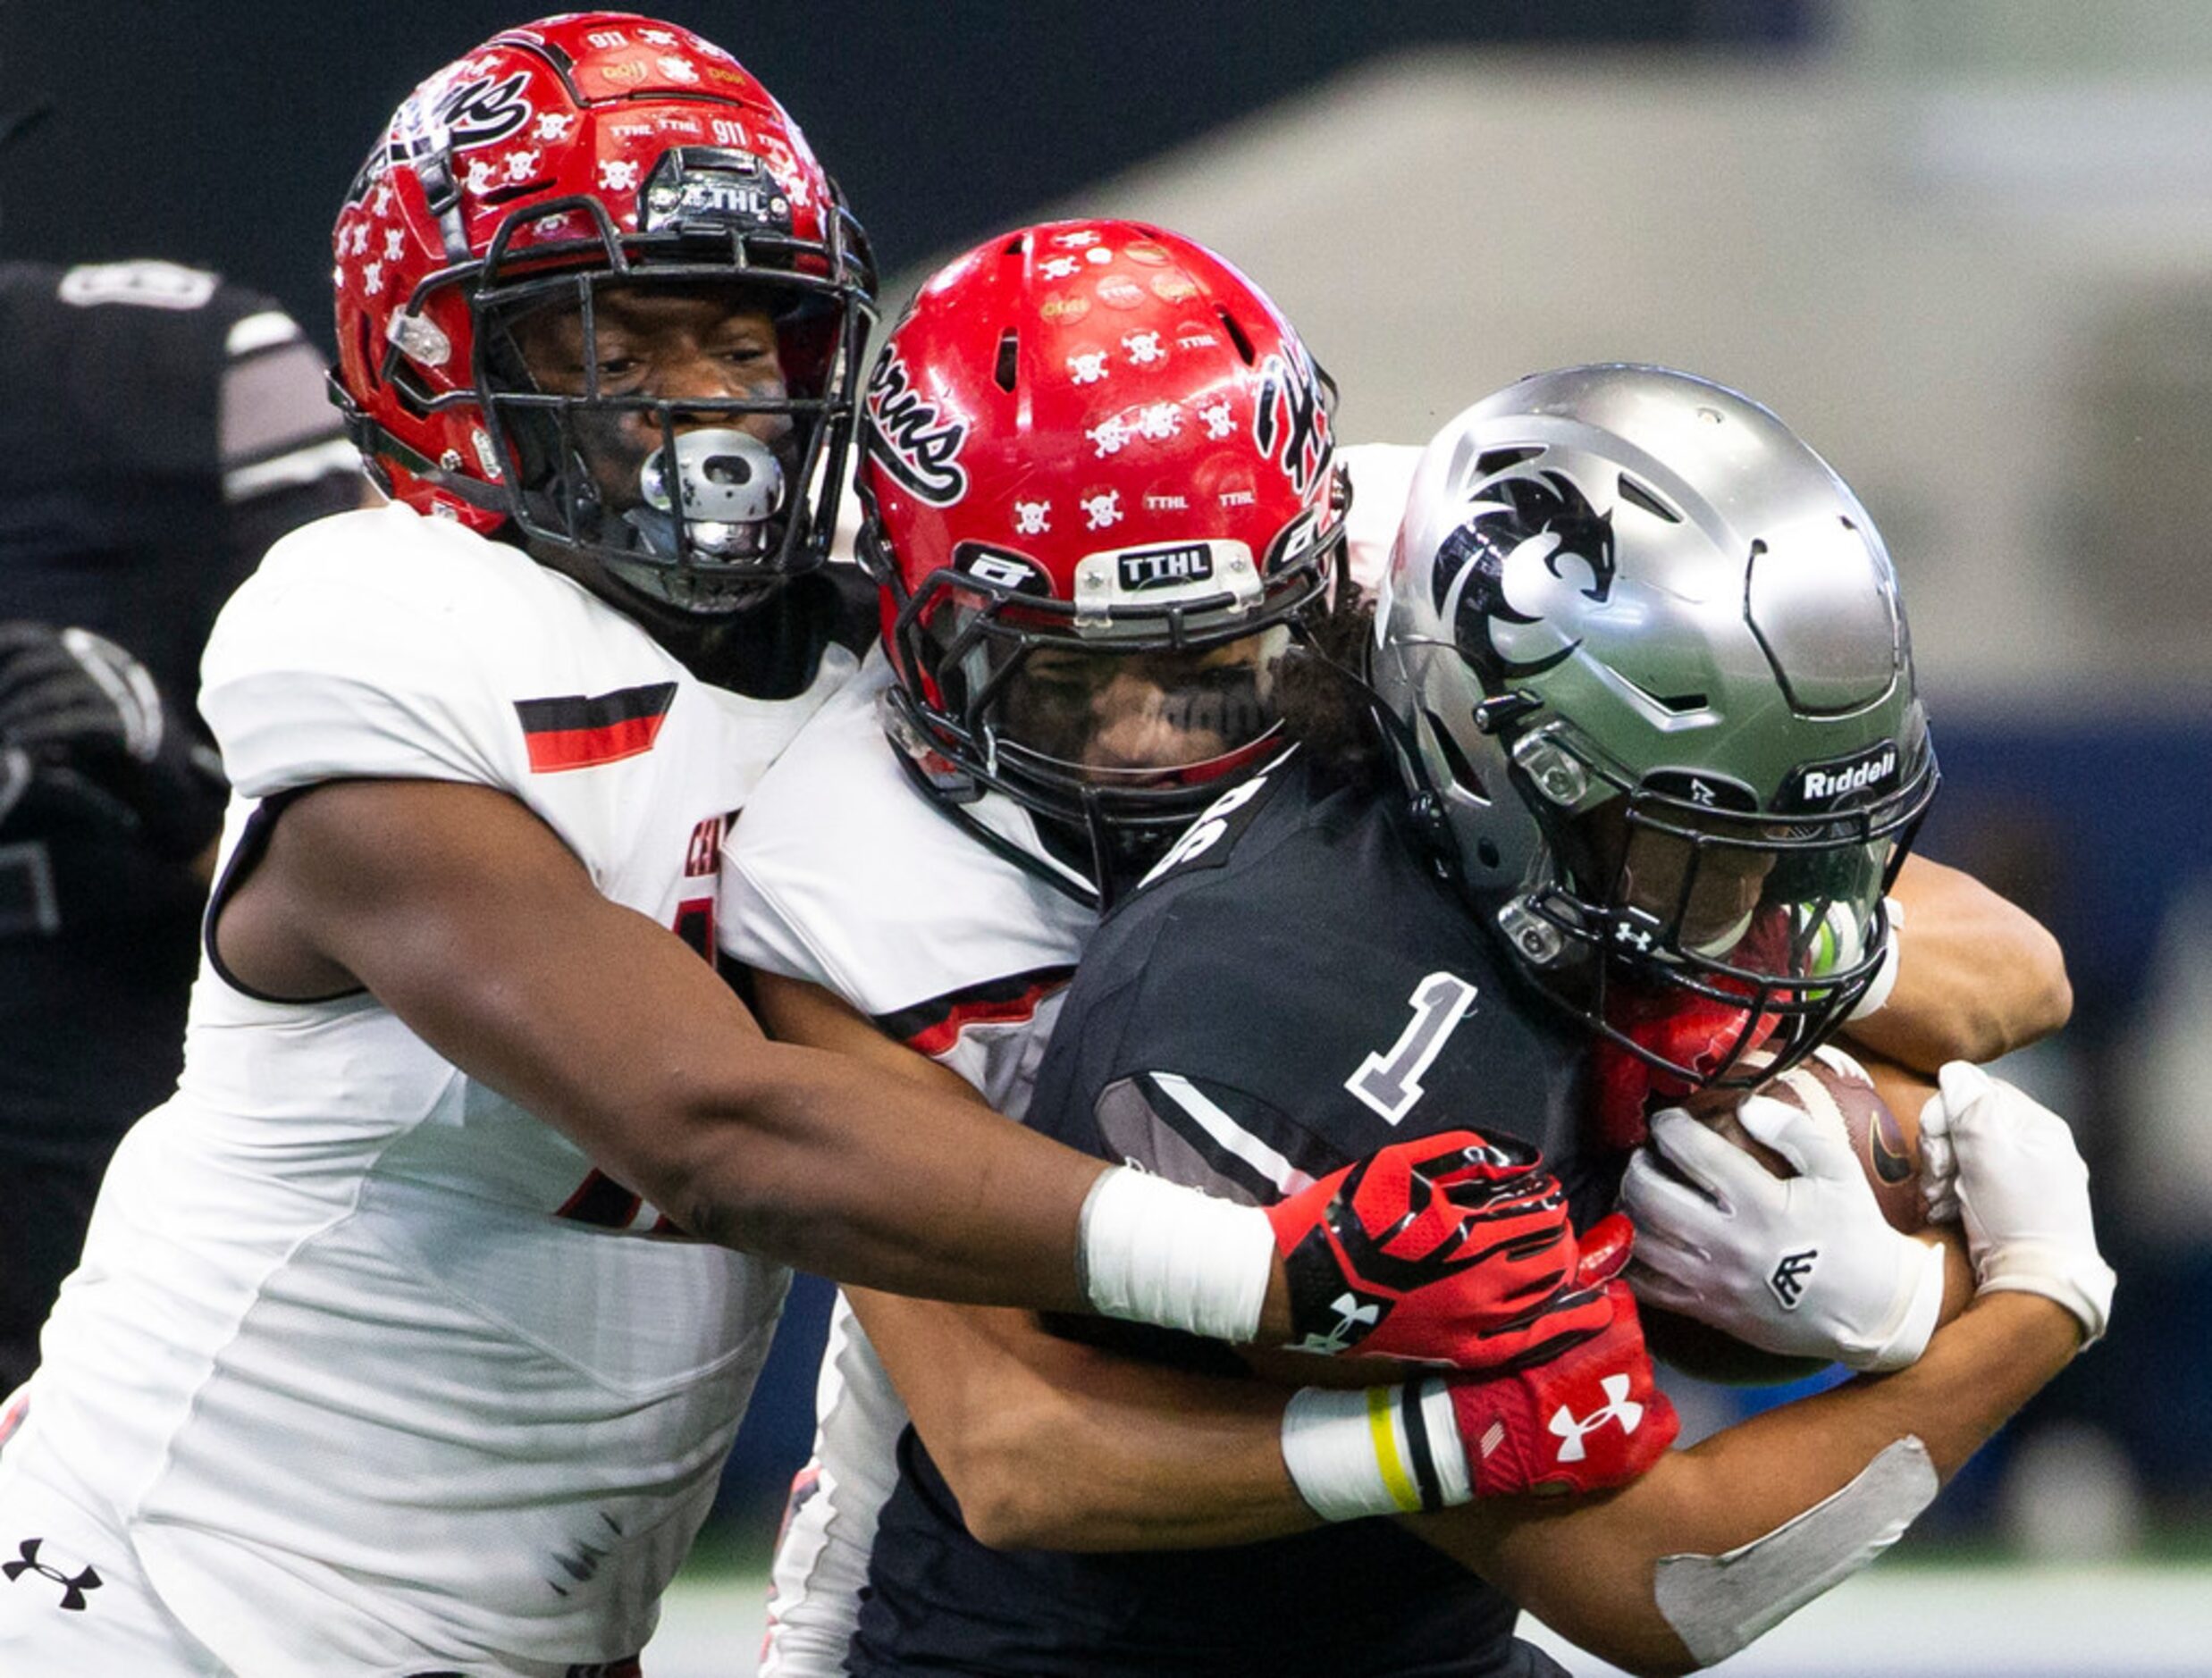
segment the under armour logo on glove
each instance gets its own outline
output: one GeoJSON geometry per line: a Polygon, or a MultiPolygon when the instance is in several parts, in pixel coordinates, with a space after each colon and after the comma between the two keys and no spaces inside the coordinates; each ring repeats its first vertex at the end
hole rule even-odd
{"type": "Polygon", "coordinates": [[[100,1588],[102,1582],[95,1568],[88,1565],[73,1574],[39,1558],[46,1540],[40,1537],[21,1540],[19,1546],[20,1559],[0,1565],[0,1573],[13,1584],[28,1574],[38,1576],[61,1586],[63,1591],[59,1605],[63,1610],[82,1611],[88,1607],[86,1592],[100,1588]]]}
{"type": "Polygon", "coordinates": [[[1644,1419],[1644,1405],[1630,1397],[1633,1383],[1628,1373],[1604,1376],[1599,1384],[1608,1402],[1586,1418],[1578,1418],[1564,1405],[1549,1418],[1547,1428],[1564,1441],[1556,1456],[1560,1463],[1575,1463],[1585,1460],[1585,1435],[1610,1422],[1618,1422],[1625,1435],[1633,1435],[1644,1419]]]}
{"type": "Polygon", "coordinates": [[[1784,1254],[1768,1279],[1768,1285],[1784,1310],[1795,1310],[1802,1300],[1806,1284],[1818,1256],[1818,1248],[1808,1248],[1799,1252],[1784,1254]]]}
{"type": "Polygon", "coordinates": [[[1449,1363],[1463,1368],[1493,1368],[1527,1356],[1546,1355],[1602,1330],[1611,1315],[1592,1289],[1574,1282],[1581,1254],[1560,1186],[1529,1144],[1459,1129],[1395,1144],[1267,1209],[1291,1292],[1291,1347],[1332,1355],[1357,1347],[1365,1354],[1449,1363]]]}
{"type": "Polygon", "coordinates": [[[1678,1417],[1656,1382],[1627,1285],[1615,1279],[1598,1292],[1613,1314],[1602,1332],[1548,1360],[1498,1375],[1455,1378],[1448,1384],[1460,1439],[1467,1443],[1471,1485],[1479,1497],[1520,1494],[1541,1489],[1585,1493],[1620,1485],[1646,1472],[1666,1452],[1679,1430],[1678,1417]]]}
{"type": "Polygon", "coordinates": [[[1324,1333],[1309,1333],[1291,1349],[1325,1355],[1338,1355],[1366,1336],[1381,1321],[1384,1301],[1366,1299],[1349,1290],[1332,1301],[1329,1308],[1337,1317],[1324,1333]]]}

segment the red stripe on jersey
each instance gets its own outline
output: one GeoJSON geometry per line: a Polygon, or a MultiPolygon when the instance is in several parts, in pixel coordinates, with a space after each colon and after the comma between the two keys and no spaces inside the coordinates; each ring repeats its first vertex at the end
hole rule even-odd
{"type": "Polygon", "coordinates": [[[615,762],[651,751],[666,716],[630,718],[601,726],[527,734],[526,739],[532,772],[554,772],[615,762]]]}
{"type": "Polygon", "coordinates": [[[594,1168],[564,1204],[554,1212],[555,1217],[607,1229],[629,1229],[643,1209],[643,1198],[594,1168]]]}
{"type": "Polygon", "coordinates": [[[874,1023],[917,1052],[934,1058],[953,1049],[963,1031],[974,1026],[1022,1022],[1031,1019],[1043,1001],[1070,982],[1072,967],[1039,969],[953,994],[878,1019],[874,1023]]]}
{"type": "Polygon", "coordinates": [[[668,682],[612,691],[597,696],[576,695],[515,701],[515,707],[526,743],[532,771],[552,772],[617,761],[650,751],[677,693],[677,684],[668,682]]]}

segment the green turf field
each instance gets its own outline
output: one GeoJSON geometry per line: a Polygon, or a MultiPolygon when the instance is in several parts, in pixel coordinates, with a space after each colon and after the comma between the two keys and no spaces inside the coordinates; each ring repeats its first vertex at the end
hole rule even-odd
{"type": "MultiPolygon", "coordinates": [[[[1928,1563],[1879,1565],[1807,1607],[1753,1649],[1711,1671],[1726,1678],[2202,1678],[2212,1675],[2212,1561],[2196,1558],[2102,1567],[2056,1567],[1994,1563],[1959,1566],[1928,1563]]],[[[677,1582],[645,1663],[646,1678],[743,1678],[753,1673],[763,1616],[763,1582],[759,1571],[725,1552],[702,1555],[677,1582]]],[[[1547,1647],[1578,1678],[1619,1678],[1618,1669],[1590,1658],[1525,1622],[1523,1632],[1547,1647]]]]}

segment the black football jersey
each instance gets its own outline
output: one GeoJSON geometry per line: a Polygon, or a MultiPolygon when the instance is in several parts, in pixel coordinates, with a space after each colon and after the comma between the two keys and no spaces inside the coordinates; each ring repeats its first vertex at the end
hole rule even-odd
{"type": "MultiPolygon", "coordinates": [[[[1507,956],[1410,844],[1395,793],[1321,793],[1296,757],[1246,791],[1238,808],[1199,822],[1148,884],[1103,924],[1077,970],[1046,1059],[1028,1122],[1072,1145],[1247,1204],[1261,1204],[1403,1137],[1462,1127],[1533,1140],[1568,1187],[1578,1225],[1610,1209],[1622,1161],[1585,1136],[1586,1036],[1519,984],[1507,956]]],[[[851,1669],[874,1673],[1433,1674],[1465,1678],[1558,1673],[1549,1657],[1513,1637],[1512,1602],[1388,1520],[1370,1520],[1238,1548],[1140,1554],[990,1553],[962,1530],[955,1501],[911,1430],[901,1446],[901,1484],[883,1513],[851,1669]]],[[[1155,1330],[1086,1321],[1085,1335],[1190,1368],[1241,1369],[1226,1348],[1155,1330]]]]}
{"type": "MultiPolygon", "coordinates": [[[[217,609],[272,540],[294,524],[357,503],[361,488],[335,414],[323,396],[322,358],[272,300],[198,271],[155,262],[71,267],[8,262],[0,269],[0,617],[88,628],[125,648],[151,672],[177,725],[192,728],[199,655],[217,609]]],[[[0,825],[0,1154],[59,1162],[102,1159],[126,1125],[172,1091],[179,1067],[185,1003],[196,961],[200,887],[185,869],[127,842],[70,801],[46,796],[36,781],[0,825]]],[[[221,791],[213,787],[206,822],[212,836],[221,791]]]]}

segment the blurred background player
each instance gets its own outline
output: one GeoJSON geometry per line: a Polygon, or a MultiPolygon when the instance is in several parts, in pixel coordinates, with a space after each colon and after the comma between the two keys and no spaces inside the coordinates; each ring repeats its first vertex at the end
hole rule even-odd
{"type": "MultiPolygon", "coordinates": [[[[632,1663],[706,1507],[796,1261],[853,1279],[1047,1306],[1117,1311],[1237,1338],[1302,1336],[1347,1280],[1289,1282],[1280,1261],[1329,1210],[1332,1185],[1298,1216],[1222,1206],[1063,1150],[980,1109],[826,1055],[770,1045],[710,964],[720,835],[765,765],[855,666],[835,583],[815,573],[828,545],[873,279],[859,231],[795,125],[728,53],[684,29],[627,13],[569,14],[506,31],[417,87],[376,140],[341,210],[332,243],[343,410],[389,507],[321,520],[281,542],[222,613],[204,659],[201,703],[234,784],[180,1086],[118,1148],[33,1376],[0,1419],[0,1611],[11,1665],[136,1673],[469,1670],[523,1678],[632,1663]]],[[[1398,1154],[1342,1221],[1387,1232],[1418,1199],[1420,1249],[1381,1251],[1403,1294],[1374,1349],[1455,1360],[1501,1308],[1456,1261],[1485,1204],[1480,1162],[1421,1177],[1398,1154]]],[[[1537,1196],[1526,1221],[1573,1267],[1564,1210],[1537,1196]]]]}
{"type": "MultiPolygon", "coordinates": [[[[1411,1418],[1410,1388],[1355,1397],[1305,1394],[1283,1413],[1280,1394],[1125,1363],[1026,1331],[1009,1315],[900,1305],[879,1317],[862,1303],[921,1438],[904,1441],[847,1657],[852,1672],[1248,1672],[1256,1668],[1501,1673],[1552,1669],[1510,1637],[1516,1605],[1538,1603],[1590,1645],[1638,1657],[1670,1646],[1647,1588],[1653,1555],[1748,1542],[1858,1475],[1906,1430],[1925,1435],[1892,1456],[1842,1506],[1902,1519],[2068,1355],[2102,1312],[1998,1306],[1890,1388],[1901,1411],[1861,1394],[1661,1464],[1644,1485],[1589,1506],[1636,1512],[1610,1526],[1476,1501],[1454,1553],[1508,1595],[1371,1524],[1217,1553],[1050,1555],[1276,1539],[1309,1523],[1259,1446],[1280,1443],[1313,1510],[1334,1519],[1425,1507],[1507,1488],[1485,1478],[1506,1466],[1540,1481],[1662,1422],[1625,1363],[1579,1402],[1555,1391],[1538,1411],[1549,1424],[1494,1456],[1460,1450],[1499,1420],[1484,1382],[1417,1390],[1421,1421],[1400,1429],[1397,1460],[1423,1464],[1410,1496],[1372,1443],[1372,1417],[1411,1418]]],[[[1383,644],[1409,661],[1423,654],[1468,671],[1453,717],[1474,717],[1488,622],[1535,624],[1545,582],[1639,608],[1625,644],[1590,626],[1591,650],[1573,675],[1533,656],[1518,675],[1557,704],[1516,713],[1564,751],[1581,717],[1603,732],[1603,792],[1648,828],[1668,781],[1577,684],[1712,654],[1715,727],[1653,746],[1733,787],[1784,781],[1792,752],[1808,757],[1892,748],[1884,776],[1781,832],[1725,821],[1673,857],[1561,877],[1587,896],[1579,928],[1590,961],[1605,961],[1613,923],[1649,920],[1653,954],[1620,965],[1671,991],[1727,998],[1730,1019],[1707,1032],[1727,1045],[1751,1036],[1797,1050],[1838,1023],[1882,970],[1885,931],[1876,905],[1896,854],[1933,781],[1892,583],[1871,525],[1832,475],[1767,415],[1716,386],[1640,370],[1575,373],[1506,392],[1469,418],[1546,415],[1492,457],[1466,420],[1426,457],[1392,586],[1417,602],[1392,617],[1383,644]],[[1650,610],[1663,579],[1691,599],[1741,601],[1745,550],[1731,515],[1767,531],[1784,578],[1842,575],[1838,596],[1785,586],[1758,625],[1783,638],[1789,675],[1812,653],[1825,673],[1867,686],[1847,722],[1773,701],[1788,674],[1745,667],[1726,612],[1650,610]],[[1743,966],[1773,935],[1762,911],[1849,927],[1857,952],[1814,974],[1804,942],[1743,966]],[[1699,404],[1726,414],[1741,442],[1716,457],[1668,423],[1699,404]],[[1495,540],[1486,551],[1438,552],[1424,506],[1443,525],[1495,540]],[[1717,988],[1684,950],[1753,974],[1757,989],[1717,988]],[[1860,615],[1823,637],[1819,627],[1846,594],[1860,615]],[[1469,478],[1496,491],[1471,510],[1459,493],[1469,478]],[[1613,482],[1623,459],[1639,462],[1633,494],[1613,482]]],[[[1365,1134],[1469,1122],[1532,1127],[1586,1221],[1608,1204],[1625,1154],[1596,1133],[1586,1051],[1604,1016],[1543,1003],[1509,944],[1439,869],[1451,830],[1422,823],[1411,794],[1334,782],[1311,748],[1227,793],[1086,950],[1062,1011],[1029,1121],[1236,1200],[1292,1193],[1365,1134]]],[[[1817,1165],[1833,1204],[1815,1229],[1807,1201],[1776,1226],[1789,1238],[1863,1250],[1857,1282],[1829,1291],[1817,1314],[1831,1356],[1895,1370],[1913,1361],[1934,1326],[1941,1265],[1882,1223],[1855,1165],[1817,1165]]],[[[840,1564],[843,1531],[812,1511],[841,1492],[871,1490],[866,1464],[850,1486],[802,1486],[776,1612],[786,1612],[786,1582],[840,1564]]],[[[1771,1602],[1732,1605],[1694,1634],[1700,1658],[1770,1623],[1771,1602]]],[[[1979,907],[1993,939],[2031,957],[2044,946],[2024,918],[1985,897],[1979,907]]],[[[1206,1347],[1111,1338],[1190,1370],[1221,1372],[1206,1347]]],[[[1423,724],[1420,690],[1400,686],[1388,742],[1423,724]]],[[[1547,797],[1531,777],[1487,783],[1501,804],[1547,797]]],[[[1670,1072],[1706,1084],[1727,1075],[1721,1059],[1670,1072]]],[[[1357,690],[1339,684],[1323,709],[1357,713],[1357,690]]],[[[2004,1147],[1984,1144],[1975,1169],[2002,1177],[2004,1147]]]]}
{"type": "Polygon", "coordinates": [[[214,840],[227,793],[212,744],[193,705],[199,657],[217,608],[280,534],[361,499],[358,460],[327,400],[322,359],[273,300],[206,272],[157,260],[57,266],[0,261],[0,381],[17,396],[0,407],[0,1395],[21,1383],[36,1362],[38,1329],[77,1254],[106,1158],[127,1126],[173,1087],[214,840]]]}

